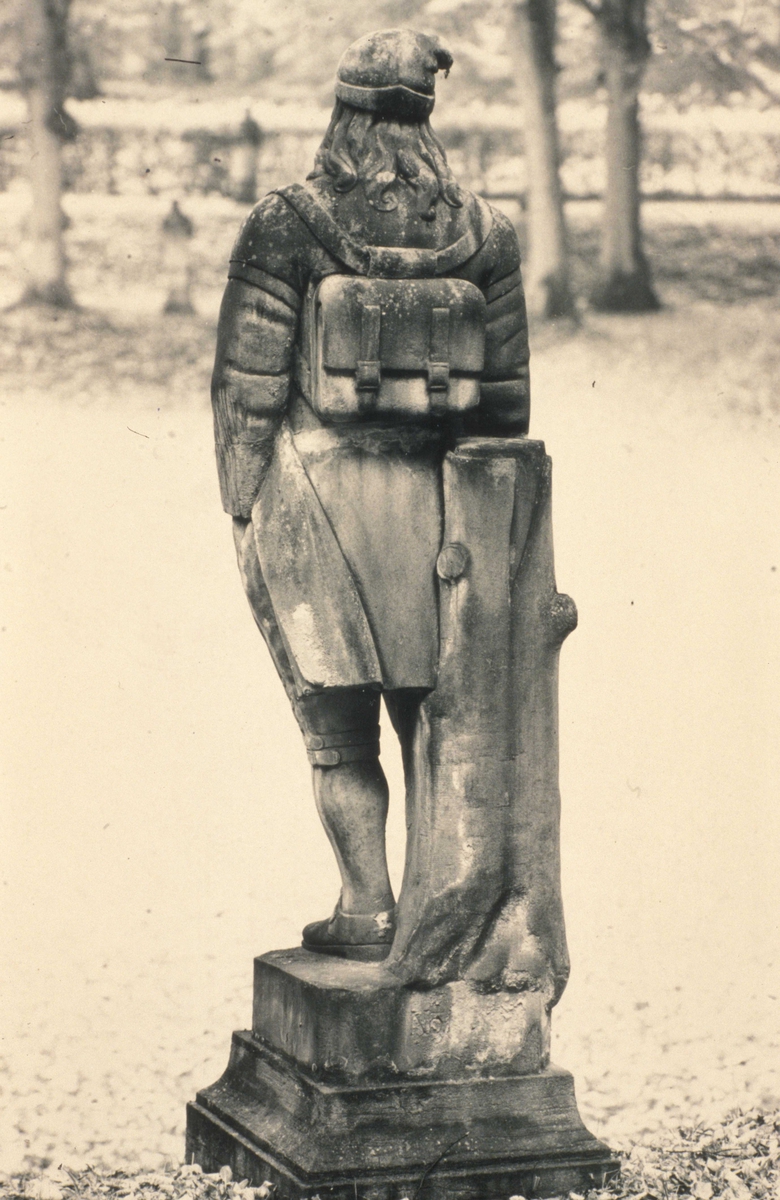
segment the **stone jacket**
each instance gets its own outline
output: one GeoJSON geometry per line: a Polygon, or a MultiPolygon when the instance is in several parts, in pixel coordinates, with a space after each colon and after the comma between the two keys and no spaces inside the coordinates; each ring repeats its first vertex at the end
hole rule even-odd
{"type": "MultiPolygon", "coordinates": [[[[221,310],[212,390],[219,475],[224,509],[235,517],[249,517],[272,452],[275,435],[296,394],[294,374],[296,341],[300,338],[301,310],[307,287],[330,274],[353,274],[355,268],[325,247],[298,211],[291,190],[269,194],[255,207],[242,228],[231,256],[228,282],[221,310]]],[[[390,213],[379,213],[368,205],[358,188],[346,195],[335,194],[328,181],[307,187],[347,235],[364,244],[443,250],[465,235],[471,237],[475,252],[447,275],[472,282],[483,292],[487,305],[485,362],[478,409],[459,432],[487,436],[513,436],[527,432],[529,413],[528,337],[517,236],[507,217],[466,192],[463,208],[454,210],[440,201],[434,222],[422,222],[409,202],[390,213]]]]}

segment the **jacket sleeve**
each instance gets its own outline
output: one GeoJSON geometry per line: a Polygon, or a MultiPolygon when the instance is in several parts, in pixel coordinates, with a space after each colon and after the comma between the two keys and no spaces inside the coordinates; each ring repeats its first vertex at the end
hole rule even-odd
{"type": "Polygon", "coordinates": [[[212,387],[217,462],[223,505],[228,514],[249,518],[272,453],[276,432],[287,406],[301,295],[296,258],[295,217],[282,199],[271,194],[255,208],[242,229],[231,258],[228,281],[220,312],[212,387]]]}
{"type": "Polygon", "coordinates": [[[480,283],[487,302],[485,364],[480,392],[479,433],[490,436],[510,436],[528,433],[530,411],[530,388],[528,330],[525,300],[520,270],[520,256],[516,232],[508,217],[494,210],[494,224],[483,252],[487,260],[487,274],[480,283]]]}

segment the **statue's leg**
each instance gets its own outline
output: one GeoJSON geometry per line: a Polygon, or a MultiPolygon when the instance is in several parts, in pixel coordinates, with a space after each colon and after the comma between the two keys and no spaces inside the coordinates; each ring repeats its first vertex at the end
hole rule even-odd
{"type": "Polygon", "coordinates": [[[385,847],[385,829],[388,807],[388,788],[379,760],[379,692],[371,689],[335,689],[305,696],[297,702],[298,717],[304,730],[309,758],[312,763],[315,798],[319,814],[334,850],[342,877],[341,911],[346,914],[371,914],[393,908],[394,900],[388,874],[385,847]]]}
{"type": "Polygon", "coordinates": [[[382,959],[389,951],[395,928],[394,899],[386,865],[385,828],[388,805],[388,788],[379,760],[379,692],[371,689],[334,689],[304,696],[297,702],[297,713],[304,733],[312,767],[316,804],[339,865],[343,887],[332,917],[312,923],[303,930],[303,945],[308,949],[357,958],[382,959]]]}
{"type": "Polygon", "coordinates": [[[385,825],[388,807],[388,789],[384,773],[378,760],[364,762],[346,763],[331,767],[313,766],[313,780],[315,800],[321,820],[335,853],[342,879],[342,887],[340,905],[342,912],[353,914],[374,913],[392,908],[394,903],[385,857],[385,825]]]}

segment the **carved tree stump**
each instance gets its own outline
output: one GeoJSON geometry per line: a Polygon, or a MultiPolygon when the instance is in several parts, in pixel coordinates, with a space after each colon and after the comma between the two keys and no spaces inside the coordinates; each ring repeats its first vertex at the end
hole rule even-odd
{"type": "Polygon", "coordinates": [[[466,439],[446,458],[444,468],[445,532],[437,567],[441,583],[441,649],[438,685],[422,704],[417,724],[405,749],[409,838],[404,882],[398,908],[398,931],[387,966],[406,983],[430,986],[465,977],[483,991],[541,990],[548,1005],[554,1004],[564,988],[569,969],[560,892],[557,679],[560,644],[577,623],[574,602],[556,592],[552,551],[550,465],[541,442],[526,439],[466,439]]]}

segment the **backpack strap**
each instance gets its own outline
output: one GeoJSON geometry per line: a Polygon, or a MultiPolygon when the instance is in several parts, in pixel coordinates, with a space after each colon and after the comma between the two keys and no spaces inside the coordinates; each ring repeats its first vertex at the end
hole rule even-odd
{"type": "Polygon", "coordinates": [[[493,215],[489,205],[479,197],[475,197],[478,219],[466,233],[450,245],[438,251],[434,250],[403,247],[385,247],[365,245],[353,238],[331,215],[309,190],[298,183],[275,190],[294,210],[326,250],[357,274],[385,278],[428,278],[449,274],[457,269],[477,252],[487,239],[492,229],[493,215]]]}

